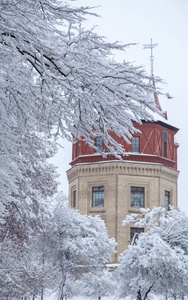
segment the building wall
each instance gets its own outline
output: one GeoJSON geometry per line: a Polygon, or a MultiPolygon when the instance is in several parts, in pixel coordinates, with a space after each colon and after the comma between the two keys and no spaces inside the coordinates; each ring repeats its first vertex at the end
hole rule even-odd
{"type": "Polygon", "coordinates": [[[144,187],[144,207],[152,209],[155,206],[164,206],[164,196],[165,190],[170,191],[170,204],[177,208],[177,185],[178,171],[172,168],[159,164],[146,163],[140,162],[118,161],[108,161],[106,162],[80,164],[73,166],[67,173],[69,184],[69,205],[73,206],[73,191],[76,190],[76,207],[81,214],[99,214],[106,224],[108,231],[110,237],[114,237],[118,243],[117,252],[113,257],[113,262],[118,262],[119,255],[128,247],[130,240],[130,229],[131,225],[122,227],[122,222],[125,218],[127,214],[134,213],[139,213],[140,207],[131,207],[131,186],[144,187]],[[92,186],[104,186],[105,193],[104,200],[104,207],[92,207],[92,186]]]}
{"type": "MultiPolygon", "coordinates": [[[[158,121],[153,123],[152,122],[139,124],[134,123],[135,128],[137,128],[140,132],[135,133],[133,137],[139,137],[139,152],[132,152],[132,144],[128,144],[122,137],[118,137],[113,133],[110,134],[118,143],[122,145],[126,155],[122,156],[122,160],[149,162],[161,164],[165,165],[171,168],[177,169],[177,153],[178,145],[174,143],[174,137],[178,129],[162,122],[158,121]],[[167,134],[167,139],[165,155],[164,154],[164,147],[163,134],[165,131],[167,134]]],[[[72,150],[72,162],[70,163],[72,166],[76,164],[107,161],[116,159],[115,157],[109,154],[105,157],[102,157],[95,149],[90,147],[86,142],[87,141],[79,140],[73,144],[72,150]]],[[[103,144],[102,151],[108,153],[103,144]]]]}

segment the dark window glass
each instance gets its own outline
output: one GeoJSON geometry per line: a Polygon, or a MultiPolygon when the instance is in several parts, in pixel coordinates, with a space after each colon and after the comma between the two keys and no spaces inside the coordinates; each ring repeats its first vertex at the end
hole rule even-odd
{"type": "Polygon", "coordinates": [[[163,157],[167,157],[167,142],[163,141],[163,157]]]}
{"type": "Polygon", "coordinates": [[[163,132],[163,157],[167,157],[167,148],[168,136],[168,132],[164,131],[163,132]]]}
{"type": "Polygon", "coordinates": [[[168,140],[168,132],[164,131],[163,132],[163,141],[167,142],[168,140]]]}
{"type": "Polygon", "coordinates": [[[132,137],[132,152],[136,152],[139,153],[140,151],[140,137],[132,137]]]}
{"type": "Polygon", "coordinates": [[[165,190],[165,208],[167,212],[169,210],[170,200],[170,192],[165,190]]]}
{"type": "Polygon", "coordinates": [[[73,208],[76,208],[76,190],[74,190],[73,193],[73,208]]]}
{"type": "Polygon", "coordinates": [[[131,187],[131,207],[144,207],[144,187],[131,187]]]}
{"type": "Polygon", "coordinates": [[[103,207],[104,205],[104,186],[99,186],[101,187],[93,187],[92,190],[92,207],[103,207]]]}
{"type": "Polygon", "coordinates": [[[144,228],[140,228],[132,227],[130,229],[130,242],[133,243],[131,242],[135,243],[138,238],[138,235],[143,232],[144,232],[144,228]]]}
{"type": "Polygon", "coordinates": [[[97,149],[96,152],[101,152],[102,150],[102,137],[97,137],[96,140],[96,145],[97,149]]]}

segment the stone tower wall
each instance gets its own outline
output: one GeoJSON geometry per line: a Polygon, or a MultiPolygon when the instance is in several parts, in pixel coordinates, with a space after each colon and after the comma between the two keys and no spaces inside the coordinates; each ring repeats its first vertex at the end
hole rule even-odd
{"type": "Polygon", "coordinates": [[[170,194],[170,204],[175,207],[177,207],[177,180],[179,172],[176,170],[163,165],[149,163],[118,161],[109,161],[107,162],[102,162],[89,164],[81,164],[73,166],[67,173],[69,184],[69,205],[73,207],[73,192],[76,191],[76,207],[81,214],[99,214],[106,224],[109,236],[115,238],[118,244],[117,249],[117,253],[112,257],[112,262],[116,263],[120,254],[127,248],[130,242],[130,229],[131,225],[122,227],[122,222],[125,218],[127,214],[134,213],[139,213],[140,209],[139,207],[131,207],[131,187],[144,187],[144,207],[152,209],[155,206],[164,206],[164,195],[167,190],[170,194]],[[104,207],[92,207],[92,187],[104,186],[104,207]]]}

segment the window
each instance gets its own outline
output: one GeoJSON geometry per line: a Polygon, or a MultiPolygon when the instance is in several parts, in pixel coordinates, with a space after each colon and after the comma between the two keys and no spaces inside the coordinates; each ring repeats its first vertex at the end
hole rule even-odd
{"type": "Polygon", "coordinates": [[[140,151],[140,137],[132,137],[132,152],[136,152],[139,153],[140,151]]]}
{"type": "Polygon", "coordinates": [[[131,187],[131,207],[144,207],[144,187],[131,187]]]}
{"type": "Polygon", "coordinates": [[[170,192],[165,190],[165,208],[167,212],[169,210],[170,200],[170,192]]]}
{"type": "Polygon", "coordinates": [[[98,187],[93,187],[92,190],[92,207],[103,207],[104,205],[104,186],[100,186],[98,187]]]}
{"type": "Polygon", "coordinates": [[[96,145],[97,149],[96,152],[101,152],[102,150],[102,137],[97,137],[96,140],[96,145]]]}
{"type": "Polygon", "coordinates": [[[144,232],[144,228],[140,228],[132,227],[130,229],[130,243],[132,243],[132,240],[134,244],[138,238],[138,235],[143,232],[144,232]]]}
{"type": "Polygon", "coordinates": [[[76,208],[76,190],[74,190],[73,193],[73,208],[76,208]]]}
{"type": "Polygon", "coordinates": [[[163,157],[167,157],[167,148],[168,136],[168,132],[167,131],[163,131],[163,157]]]}

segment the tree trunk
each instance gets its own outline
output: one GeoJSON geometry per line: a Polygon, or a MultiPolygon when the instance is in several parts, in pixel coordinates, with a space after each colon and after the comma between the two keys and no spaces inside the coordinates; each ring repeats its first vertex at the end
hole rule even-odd
{"type": "Polygon", "coordinates": [[[137,300],[142,300],[141,294],[141,290],[139,289],[137,293],[137,300]]]}
{"type": "Polygon", "coordinates": [[[62,300],[64,299],[64,291],[65,281],[62,285],[61,283],[60,293],[59,298],[57,299],[62,300]]]}
{"type": "MultiPolygon", "coordinates": [[[[42,281],[41,288],[41,300],[43,300],[44,288],[43,283],[42,281]]],[[[42,269],[44,272],[44,249],[43,247],[42,252],[43,253],[42,260],[42,269]]]]}
{"type": "Polygon", "coordinates": [[[154,285],[150,286],[150,287],[147,291],[143,299],[144,300],[146,300],[148,295],[150,292],[153,286],[154,285]]]}
{"type": "MultiPolygon", "coordinates": [[[[146,293],[145,292],[145,297],[144,295],[143,300],[146,300],[148,295],[150,292],[153,286],[154,285],[150,286],[146,293]]],[[[137,300],[142,300],[141,289],[139,289],[137,293],[137,300]]]]}

